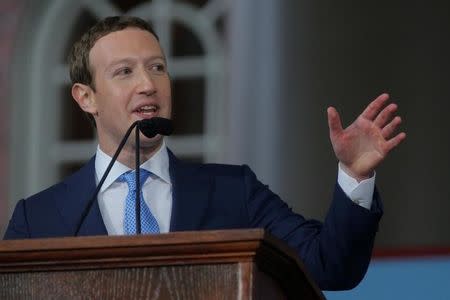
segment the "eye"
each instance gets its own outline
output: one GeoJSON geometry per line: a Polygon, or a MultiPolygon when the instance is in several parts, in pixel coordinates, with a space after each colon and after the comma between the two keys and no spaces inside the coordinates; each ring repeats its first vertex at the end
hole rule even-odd
{"type": "Polygon", "coordinates": [[[156,63],[158,64],[154,64],[151,66],[151,70],[156,73],[161,74],[165,73],[166,69],[165,65],[161,63],[156,63]]]}
{"type": "Polygon", "coordinates": [[[115,72],[115,76],[116,75],[122,76],[131,74],[132,72],[131,68],[127,67],[122,67],[124,68],[121,68],[115,72]]]}

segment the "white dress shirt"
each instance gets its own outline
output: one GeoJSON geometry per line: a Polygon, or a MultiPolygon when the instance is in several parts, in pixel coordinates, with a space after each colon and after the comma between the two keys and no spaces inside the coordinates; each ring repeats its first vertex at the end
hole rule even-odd
{"type": "MultiPolygon", "coordinates": [[[[161,148],[148,160],[141,164],[141,168],[150,171],[151,175],[143,184],[143,197],[151,212],[155,217],[158,223],[161,233],[165,233],[169,232],[172,207],[172,185],[169,173],[169,159],[166,145],[163,141],[161,148]]],[[[124,235],[125,200],[128,192],[128,186],[126,182],[120,182],[116,181],[123,173],[132,170],[118,161],[116,161],[102,186],[98,195],[98,201],[101,214],[108,233],[110,235],[124,235]]],[[[97,185],[103,175],[112,158],[106,154],[97,146],[95,162],[96,179],[97,185]]]]}
{"type": "MultiPolygon", "coordinates": [[[[150,210],[157,220],[161,233],[165,233],[169,232],[173,198],[172,197],[172,185],[169,172],[169,159],[166,145],[163,141],[161,148],[148,160],[141,165],[142,168],[151,172],[150,177],[143,183],[143,197],[150,210]]],[[[126,182],[120,182],[116,181],[119,176],[131,169],[117,161],[116,161],[98,194],[98,201],[101,214],[108,233],[110,235],[124,235],[125,200],[128,193],[128,186],[126,182]]],[[[359,182],[344,172],[340,165],[338,167],[338,183],[348,197],[355,203],[367,209],[371,207],[375,183],[375,174],[372,178],[359,182]]],[[[106,154],[98,146],[95,161],[96,180],[97,185],[112,158],[106,154]]]]}
{"type": "Polygon", "coordinates": [[[338,169],[338,183],[346,195],[355,203],[369,210],[370,210],[372,203],[375,185],[375,174],[370,178],[362,181],[358,183],[357,180],[347,174],[341,167],[339,162],[338,169]]]}

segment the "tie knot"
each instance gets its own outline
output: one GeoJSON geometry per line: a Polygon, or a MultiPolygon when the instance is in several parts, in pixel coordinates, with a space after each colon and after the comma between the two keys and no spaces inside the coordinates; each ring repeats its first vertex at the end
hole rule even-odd
{"type": "MultiPolygon", "coordinates": [[[[136,190],[136,172],[134,171],[128,171],[124,173],[118,178],[118,181],[122,182],[126,182],[128,184],[129,190],[136,190]]],[[[141,168],[140,171],[140,182],[141,188],[145,180],[150,176],[150,172],[146,170],[141,168]]]]}

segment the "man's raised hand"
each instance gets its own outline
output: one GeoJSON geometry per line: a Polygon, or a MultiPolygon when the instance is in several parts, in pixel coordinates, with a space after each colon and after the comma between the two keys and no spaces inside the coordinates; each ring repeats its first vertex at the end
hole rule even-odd
{"type": "Polygon", "coordinates": [[[401,118],[396,115],[397,107],[396,103],[386,104],[389,98],[389,94],[382,94],[371,102],[357,119],[351,124],[347,128],[343,129],[339,114],[334,107],[327,108],[329,130],[331,142],[336,156],[345,172],[359,181],[363,180],[372,176],[375,169],[385,158],[389,152],[397,146],[406,138],[406,134],[403,132],[395,134],[396,130],[401,122],[401,118]]]}

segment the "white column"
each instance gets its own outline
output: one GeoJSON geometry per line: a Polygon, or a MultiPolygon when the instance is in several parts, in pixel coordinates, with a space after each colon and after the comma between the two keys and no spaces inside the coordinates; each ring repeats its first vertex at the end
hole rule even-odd
{"type": "Polygon", "coordinates": [[[231,5],[229,25],[230,56],[229,75],[230,84],[229,105],[229,133],[227,147],[227,162],[240,164],[244,163],[249,165],[263,182],[268,183],[275,188],[279,186],[280,174],[279,165],[276,158],[281,142],[279,132],[282,128],[280,109],[280,53],[279,42],[280,22],[280,1],[268,0],[251,0],[247,1],[236,1],[231,5]]]}

